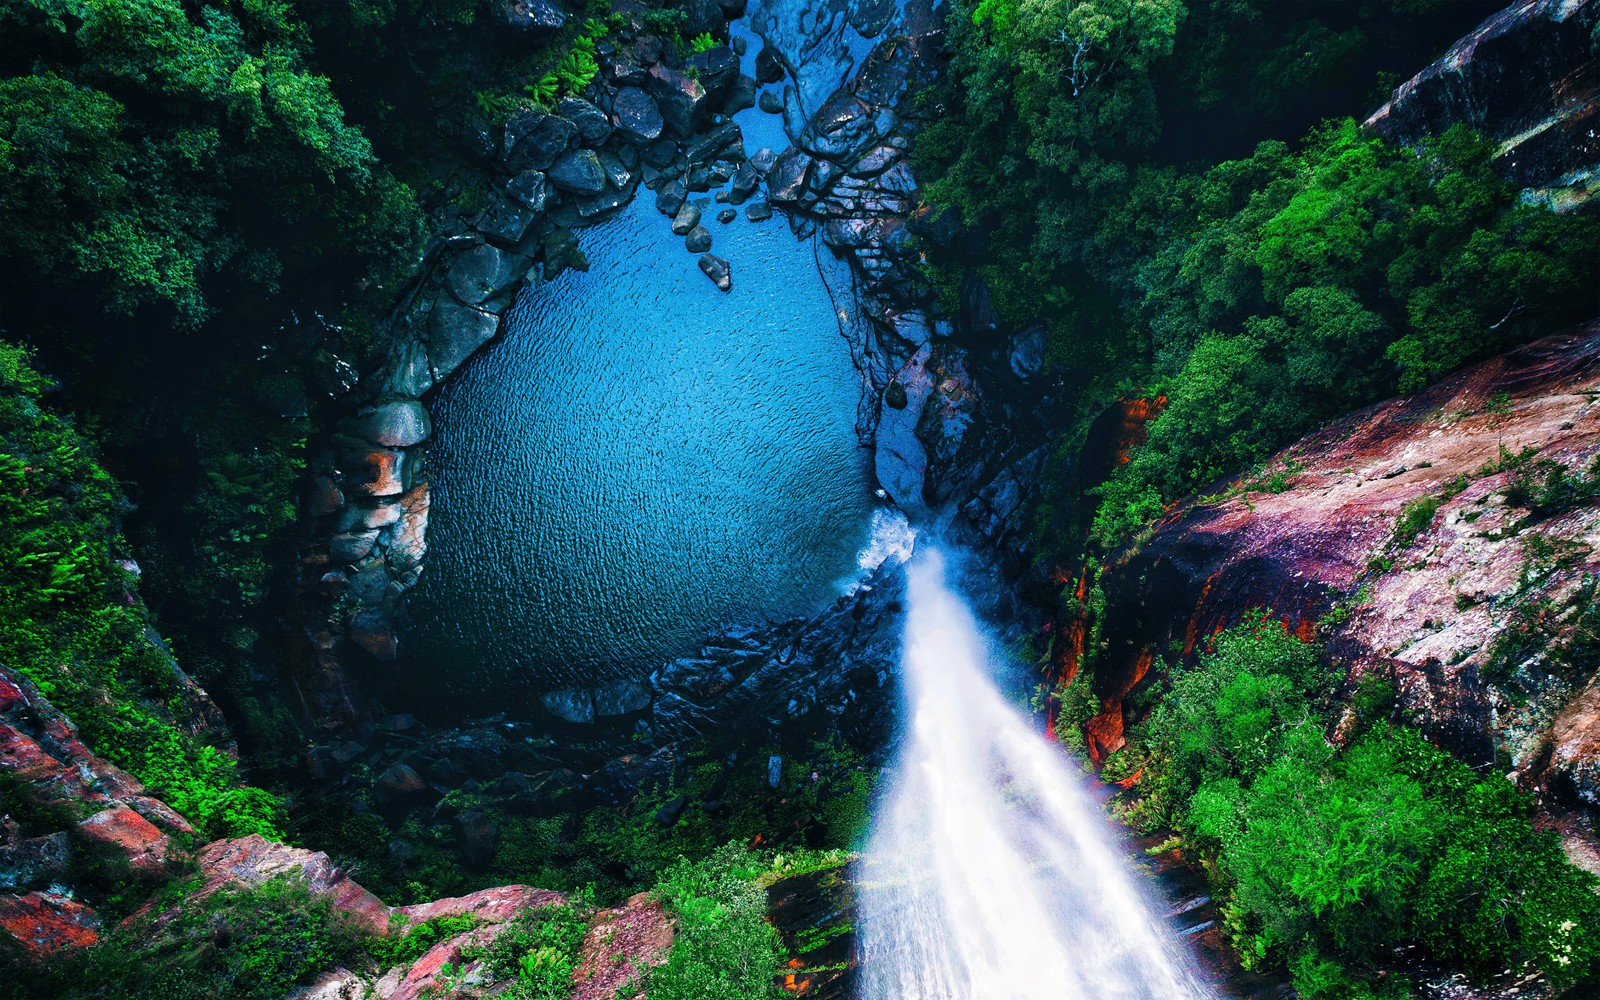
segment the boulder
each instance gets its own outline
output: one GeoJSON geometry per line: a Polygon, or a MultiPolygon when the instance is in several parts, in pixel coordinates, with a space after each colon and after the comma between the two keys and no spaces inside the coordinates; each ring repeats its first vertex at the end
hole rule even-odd
{"type": "Polygon", "coordinates": [[[463,865],[468,871],[483,871],[489,867],[500,839],[500,829],[488,814],[482,810],[472,809],[460,813],[455,819],[463,865]]]}
{"type": "Polygon", "coordinates": [[[366,530],[353,532],[339,532],[330,537],[328,557],[330,561],[336,564],[349,564],[357,562],[373,552],[379,536],[379,530],[366,530]]]}
{"type": "Polygon", "coordinates": [[[506,23],[514,29],[540,36],[546,36],[561,29],[566,22],[567,14],[552,0],[504,0],[504,11],[506,23]]]}
{"type": "Polygon", "coordinates": [[[538,217],[539,212],[521,201],[497,192],[490,196],[488,203],[478,218],[475,228],[486,236],[508,245],[515,245],[521,241],[538,217]]]}
{"type": "Polygon", "coordinates": [[[90,948],[99,942],[100,921],[94,910],[66,896],[50,892],[29,892],[21,894],[0,893],[0,929],[7,933],[30,959],[38,962],[57,958],[62,952],[90,948]]]}
{"type": "Polygon", "coordinates": [[[760,175],[752,163],[745,161],[732,178],[731,195],[730,200],[735,204],[741,203],[752,195],[758,187],[760,182],[760,175]]]}
{"type": "Polygon", "coordinates": [[[595,709],[592,697],[589,691],[583,688],[567,688],[549,692],[541,696],[541,704],[547,711],[566,722],[576,724],[585,724],[593,722],[595,715],[595,709]]]}
{"type": "Polygon", "coordinates": [[[600,147],[612,133],[612,125],[606,114],[593,104],[581,98],[569,96],[561,99],[557,107],[557,113],[575,125],[581,144],[588,147],[600,147]]]}
{"type": "Polygon", "coordinates": [[[809,155],[796,148],[791,148],[776,158],[766,177],[769,199],[778,202],[795,202],[806,188],[813,160],[809,155]]]}
{"type": "Polygon", "coordinates": [[[657,139],[661,134],[664,124],[662,113],[655,100],[643,90],[629,86],[619,89],[612,103],[612,120],[618,132],[637,142],[647,142],[657,139]]]}
{"type": "Polygon", "coordinates": [[[875,138],[875,108],[848,90],[840,90],[831,96],[812,118],[797,142],[801,147],[820,157],[835,158],[849,157],[859,153],[875,138]]]}
{"type": "Polygon", "coordinates": [[[783,79],[785,72],[783,60],[770,45],[764,45],[762,49],[756,53],[754,65],[755,78],[759,83],[766,84],[775,83],[783,79]]]}
{"type": "Polygon", "coordinates": [[[390,928],[390,910],[378,898],[356,883],[334,865],[325,853],[310,851],[267,840],[259,835],[253,834],[242,838],[215,841],[205,846],[196,857],[202,879],[200,887],[187,898],[185,906],[190,906],[223,889],[238,886],[257,886],[276,876],[294,874],[304,878],[312,894],[326,900],[337,910],[347,915],[358,926],[373,934],[387,935],[390,928]]]}
{"type": "Polygon", "coordinates": [[[530,169],[517,174],[506,183],[505,192],[509,197],[535,212],[543,212],[551,194],[548,183],[542,171],[530,169]]]}
{"type": "Polygon", "coordinates": [[[749,221],[754,222],[764,221],[772,217],[772,209],[766,201],[758,201],[746,206],[746,216],[749,221]]]}
{"type": "Polygon", "coordinates": [[[683,34],[691,38],[705,33],[721,37],[726,27],[726,17],[718,0],[684,0],[680,7],[686,15],[683,28],[683,34]]]}
{"type": "Polygon", "coordinates": [[[580,948],[573,978],[573,1000],[611,1000],[616,997],[635,997],[640,996],[638,982],[649,970],[666,962],[674,937],[674,923],[659,900],[641,891],[621,906],[596,913],[580,948]]]}
{"type": "Polygon", "coordinates": [[[727,45],[717,45],[705,51],[692,54],[685,62],[685,72],[694,77],[713,99],[719,99],[727,94],[739,76],[739,58],[727,45]]]}
{"type": "Polygon", "coordinates": [[[757,105],[762,112],[770,114],[782,114],[784,110],[783,98],[773,90],[764,90],[759,95],[757,105]]]}
{"type": "Polygon", "coordinates": [[[620,680],[597,685],[592,690],[592,697],[596,716],[618,716],[646,710],[652,701],[648,686],[635,681],[620,680]]]}
{"type": "Polygon", "coordinates": [[[551,183],[559,189],[581,195],[598,195],[606,189],[606,174],[595,152],[587,149],[565,151],[554,161],[547,174],[551,183]]]}
{"type": "Polygon", "coordinates": [[[72,845],[70,835],[65,831],[57,831],[47,835],[16,840],[0,842],[0,890],[43,888],[67,878],[70,872],[72,860],[72,845]]]}
{"type": "Polygon", "coordinates": [[[480,347],[494,337],[499,325],[499,317],[493,313],[447,300],[441,300],[435,304],[429,316],[428,357],[437,378],[442,379],[451,373],[480,347]]]}
{"type": "Polygon", "coordinates": [[[737,210],[731,207],[720,210],[717,215],[717,220],[722,224],[727,224],[733,222],[737,216],[737,210]]]}
{"type": "Polygon", "coordinates": [[[531,262],[528,258],[485,243],[456,258],[451,264],[448,274],[448,286],[457,300],[467,305],[478,306],[489,300],[506,295],[515,289],[526,273],[531,262]]]}
{"type": "Polygon", "coordinates": [[[345,499],[343,493],[330,476],[320,475],[312,478],[305,488],[303,500],[307,513],[312,517],[321,517],[334,513],[343,507],[345,499]]]}
{"type": "Polygon", "coordinates": [[[699,260],[700,268],[722,292],[731,292],[731,268],[728,261],[709,253],[704,253],[699,260]]]}
{"type": "Polygon", "coordinates": [[[750,77],[740,75],[733,83],[724,102],[724,110],[726,114],[733,115],[741,111],[755,107],[758,99],[759,84],[750,77]]]}
{"type": "Polygon", "coordinates": [[[661,186],[656,193],[656,209],[669,217],[676,216],[686,202],[687,192],[683,184],[677,180],[672,180],[661,186]]]}
{"type": "MultiPolygon", "coordinates": [[[[431,421],[426,407],[418,400],[408,399],[394,401],[363,409],[353,418],[341,423],[341,430],[379,446],[395,448],[412,446],[427,440],[431,434],[431,421]]],[[[482,250],[493,250],[482,246],[482,250]]]]}
{"type": "Polygon", "coordinates": [[[710,249],[712,244],[712,238],[705,225],[696,225],[685,235],[685,245],[687,250],[692,253],[704,253],[710,249]]]}
{"type": "Polygon", "coordinates": [[[679,209],[673,220],[671,227],[672,232],[677,235],[686,235],[699,224],[701,216],[701,209],[692,203],[685,202],[679,209]]]}
{"type": "Polygon", "coordinates": [[[704,114],[707,94],[699,82],[687,75],[664,65],[657,64],[650,68],[647,83],[648,92],[655,100],[666,127],[681,139],[692,135],[704,114]]]}
{"type": "Polygon", "coordinates": [[[690,164],[708,163],[718,158],[718,154],[742,141],[741,130],[737,124],[730,121],[712,127],[690,139],[685,148],[686,161],[690,164]]]}
{"type": "Polygon", "coordinates": [[[557,115],[549,115],[538,112],[528,112],[507,124],[507,142],[517,136],[514,146],[510,147],[505,159],[506,167],[515,174],[527,169],[547,170],[561,154],[570,149],[578,139],[578,129],[573,123],[557,115]]]}
{"type": "Polygon", "coordinates": [[[628,188],[633,178],[633,173],[625,164],[620,156],[608,150],[601,150],[597,155],[602,170],[609,185],[619,191],[628,188]]]}
{"type": "Polygon", "coordinates": [[[136,872],[153,875],[164,873],[169,865],[180,860],[183,852],[172,844],[168,836],[137,812],[125,805],[116,805],[93,815],[77,824],[78,834],[87,841],[110,849],[136,872]]]}

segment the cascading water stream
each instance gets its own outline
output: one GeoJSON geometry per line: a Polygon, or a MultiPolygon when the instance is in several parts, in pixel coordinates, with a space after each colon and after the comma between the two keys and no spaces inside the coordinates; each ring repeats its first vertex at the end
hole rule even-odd
{"type": "Polygon", "coordinates": [[[922,551],[911,565],[903,671],[910,725],[857,877],[861,911],[859,941],[864,1000],[1196,1000],[1212,995],[1185,967],[1187,956],[1152,914],[1110,838],[1098,807],[1061,755],[1005,700],[990,677],[987,645],[972,612],[946,585],[940,554],[922,551]]]}

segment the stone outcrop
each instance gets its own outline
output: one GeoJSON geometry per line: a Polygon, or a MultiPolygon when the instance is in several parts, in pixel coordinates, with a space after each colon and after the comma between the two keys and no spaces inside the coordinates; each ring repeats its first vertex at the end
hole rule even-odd
{"type": "Polygon", "coordinates": [[[1128,695],[1152,679],[1168,649],[1190,656],[1252,608],[1266,608],[1299,635],[1326,635],[1332,656],[1349,667],[1349,685],[1371,674],[1393,681],[1403,710],[1413,714],[1426,733],[1472,765],[1497,768],[1524,787],[1560,802],[1600,807],[1600,720],[1594,621],[1600,565],[1600,464],[1600,323],[1591,323],[1480,364],[1425,390],[1360,410],[1285,448],[1265,466],[1285,473],[1272,487],[1240,476],[1166,514],[1146,541],[1118,557],[1100,579],[1108,603],[1102,629],[1110,641],[1096,668],[1095,689],[1104,709],[1087,727],[1092,749],[1100,754],[1120,747],[1128,695]]]}
{"type": "Polygon", "coordinates": [[[1460,122],[1474,128],[1496,145],[1495,165],[1502,175],[1524,192],[1524,197],[1559,210],[1595,210],[1593,198],[1600,186],[1600,4],[1592,0],[1518,0],[1493,16],[1451,48],[1447,54],[1395,90],[1391,99],[1368,119],[1365,125],[1387,137],[1414,146],[1460,122]]]}

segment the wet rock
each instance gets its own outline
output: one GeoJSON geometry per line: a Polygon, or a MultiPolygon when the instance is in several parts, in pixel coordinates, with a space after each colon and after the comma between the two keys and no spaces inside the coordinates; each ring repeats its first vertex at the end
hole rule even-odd
{"type": "Polygon", "coordinates": [[[686,14],[683,30],[684,36],[693,37],[707,33],[717,36],[721,35],[726,26],[726,17],[718,0],[686,0],[680,7],[686,14]]]}
{"type": "Polygon", "coordinates": [[[686,249],[692,253],[703,253],[709,250],[712,244],[712,237],[704,225],[697,225],[686,234],[685,242],[686,249]]]}
{"type": "Polygon", "coordinates": [[[778,202],[792,202],[798,199],[807,186],[813,161],[809,155],[792,147],[776,158],[766,177],[769,199],[778,202]]]}
{"type": "Polygon", "coordinates": [[[583,146],[598,147],[603,144],[612,132],[611,122],[601,110],[593,104],[581,98],[569,96],[561,99],[557,107],[558,114],[573,123],[583,146]]]}
{"type": "MultiPolygon", "coordinates": [[[[747,9],[747,0],[718,0],[719,5],[728,21],[732,21],[744,16],[747,9]]],[[[736,51],[743,56],[742,45],[736,45],[736,51]]],[[[743,38],[735,40],[743,43],[743,38]]]]}
{"type": "Polygon", "coordinates": [[[749,198],[758,188],[760,181],[760,176],[752,164],[747,161],[741,165],[732,180],[731,191],[731,200],[734,204],[738,204],[749,198]]]}
{"type": "Polygon", "coordinates": [[[43,888],[66,879],[70,872],[72,860],[72,847],[70,835],[64,831],[58,831],[47,835],[0,843],[0,890],[43,888]]]}
{"type": "Polygon", "coordinates": [[[662,113],[655,100],[643,90],[630,86],[619,89],[612,103],[612,120],[617,130],[627,137],[641,143],[657,139],[661,135],[664,124],[662,113]]]}
{"type": "Polygon", "coordinates": [[[914,520],[926,514],[927,507],[923,494],[928,458],[926,450],[916,431],[924,403],[933,392],[934,377],[927,367],[932,355],[932,345],[923,345],[894,378],[906,394],[906,405],[900,408],[886,407],[881,411],[874,447],[875,472],[879,483],[906,515],[914,520]]]}
{"type": "Polygon", "coordinates": [[[606,189],[606,176],[597,156],[591,149],[568,150],[559,156],[550,168],[547,175],[551,183],[559,189],[581,195],[598,195],[606,189]]]}
{"type": "MultiPolygon", "coordinates": [[[[448,274],[448,286],[457,300],[467,305],[476,306],[512,290],[520,281],[530,265],[529,259],[485,243],[465,253],[452,261],[448,274]]],[[[411,441],[381,441],[375,442],[394,446],[408,446],[426,438],[425,430],[422,437],[411,441]]]]}
{"type": "Polygon", "coordinates": [[[908,403],[908,397],[905,387],[897,380],[891,380],[884,389],[884,402],[886,406],[896,410],[904,410],[908,403]]]}
{"type": "Polygon", "coordinates": [[[621,680],[595,686],[592,690],[592,695],[596,716],[619,716],[645,710],[649,707],[651,699],[649,688],[643,684],[634,681],[621,680]]]}
{"type": "Polygon", "coordinates": [[[669,138],[663,137],[646,145],[641,156],[646,165],[665,170],[670,169],[675,170],[670,176],[676,176],[682,172],[673,166],[675,160],[677,156],[677,145],[675,141],[669,138]]]}
{"type": "Polygon", "coordinates": [[[719,98],[728,92],[738,78],[739,58],[727,45],[717,45],[705,51],[693,54],[685,62],[686,71],[695,78],[713,99],[719,98]]]}
{"type": "Polygon", "coordinates": [[[631,195],[631,190],[617,190],[609,189],[598,195],[578,197],[576,201],[579,216],[584,219],[592,219],[614,211],[627,203],[631,195]]]}
{"type": "Polygon", "coordinates": [[[776,162],[778,153],[767,147],[763,147],[749,158],[748,163],[760,176],[765,177],[776,162]]]}
{"type": "Polygon", "coordinates": [[[389,662],[397,658],[400,649],[391,612],[381,607],[364,607],[353,615],[346,629],[347,637],[380,661],[389,662]]]}
{"type": "Polygon", "coordinates": [[[772,210],[768,203],[763,201],[758,201],[750,204],[746,209],[746,216],[749,221],[754,222],[764,221],[772,217],[772,210]]]}
{"type": "Polygon", "coordinates": [[[530,111],[526,112],[509,122],[506,129],[508,143],[514,141],[505,157],[506,166],[514,174],[528,169],[547,170],[561,154],[570,149],[577,139],[578,131],[574,124],[559,116],[530,111]]]}
{"type": "Polygon", "coordinates": [[[672,180],[663,185],[657,192],[655,202],[657,210],[670,217],[675,216],[686,202],[687,192],[683,184],[677,180],[672,180]]]}
{"type": "Polygon", "coordinates": [[[699,82],[676,70],[657,64],[650,67],[646,90],[656,102],[666,128],[681,139],[692,136],[705,112],[706,92],[699,82]]]}
{"type": "Polygon", "coordinates": [[[770,114],[782,114],[784,109],[783,100],[775,91],[767,90],[760,93],[758,99],[758,107],[762,112],[770,114]]]}
{"type": "Polygon", "coordinates": [[[354,532],[341,532],[331,536],[329,544],[329,559],[336,564],[354,563],[371,553],[376,545],[379,535],[377,530],[354,532]]]}
{"type": "Polygon", "coordinates": [[[707,252],[699,258],[699,265],[701,269],[721,291],[727,292],[731,290],[731,268],[728,261],[707,252]]]}
{"type": "Polygon", "coordinates": [[[587,724],[593,722],[595,717],[595,709],[592,697],[587,688],[567,688],[549,692],[541,696],[540,701],[545,710],[566,722],[577,724],[587,724]]]}
{"type": "Polygon", "coordinates": [[[685,148],[686,161],[691,164],[708,163],[716,158],[724,150],[741,141],[741,131],[738,125],[730,121],[714,126],[703,133],[692,138],[685,148]]]}
{"type": "Polygon", "coordinates": [[[0,893],[0,926],[31,960],[42,961],[58,958],[63,952],[90,948],[99,942],[100,921],[94,910],[65,896],[47,892],[29,892],[21,894],[0,893]]]}
{"type": "Polygon", "coordinates": [[[480,215],[475,227],[479,232],[508,245],[518,244],[524,237],[540,213],[521,202],[498,192],[491,196],[487,205],[480,215]]]}
{"type": "Polygon", "coordinates": [[[628,188],[633,178],[633,174],[619,156],[607,150],[603,150],[598,153],[598,157],[602,170],[609,185],[613,188],[620,191],[628,188]]]}
{"type": "Polygon", "coordinates": [[[657,809],[654,815],[656,822],[663,827],[670,827],[676,824],[688,804],[688,797],[680,795],[667,802],[657,809]]]}
{"type": "Polygon", "coordinates": [[[1043,368],[1047,343],[1046,331],[1041,327],[1031,327],[1016,334],[1012,340],[1012,347],[1009,357],[1009,366],[1014,375],[1025,381],[1037,375],[1043,368]]]}
{"type": "Polygon", "coordinates": [[[507,182],[505,190],[509,197],[536,213],[543,212],[550,198],[551,193],[544,174],[540,171],[530,169],[520,173],[507,182]]]}
{"type": "Polygon", "coordinates": [[[344,504],[344,494],[329,476],[324,475],[314,477],[307,486],[304,500],[307,513],[313,517],[325,516],[339,510],[344,504]]]}
{"type": "Polygon", "coordinates": [[[429,316],[428,358],[437,378],[442,378],[452,372],[475,351],[494,337],[499,325],[499,318],[496,314],[442,299],[434,307],[429,316]]]}
{"type": "Polygon", "coordinates": [[[719,223],[726,224],[733,222],[737,216],[737,211],[732,208],[724,208],[718,212],[717,217],[719,223]]]}
{"type": "Polygon", "coordinates": [[[535,35],[545,36],[560,30],[566,22],[566,13],[552,0],[504,0],[506,23],[512,28],[535,35]]]}
{"type": "Polygon", "coordinates": [[[873,107],[853,93],[841,90],[830,97],[813,117],[798,141],[801,147],[820,157],[837,158],[857,153],[875,137],[875,115],[873,107]]]}
{"type": "Polygon", "coordinates": [[[740,75],[730,89],[724,104],[725,113],[731,115],[756,106],[759,86],[753,79],[740,75]]]}
{"type": "Polygon", "coordinates": [[[783,79],[785,71],[782,59],[772,47],[764,45],[762,49],[756,53],[754,67],[756,80],[763,84],[775,83],[783,79]]]}
{"type": "Polygon", "coordinates": [[[684,203],[679,209],[673,220],[671,227],[672,232],[677,235],[686,235],[700,223],[701,211],[699,207],[691,203],[684,203]]]}

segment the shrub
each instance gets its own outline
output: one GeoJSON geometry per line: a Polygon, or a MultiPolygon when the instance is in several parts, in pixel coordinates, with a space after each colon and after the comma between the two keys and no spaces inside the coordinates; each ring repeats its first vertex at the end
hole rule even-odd
{"type": "Polygon", "coordinates": [[[781,995],[775,983],[780,961],[777,933],[766,920],[766,894],[758,880],[767,867],[738,844],[729,844],[696,863],[683,858],[670,868],[654,891],[675,918],[678,932],[667,963],[653,971],[647,986],[647,1000],[754,1000],[781,995]]]}

